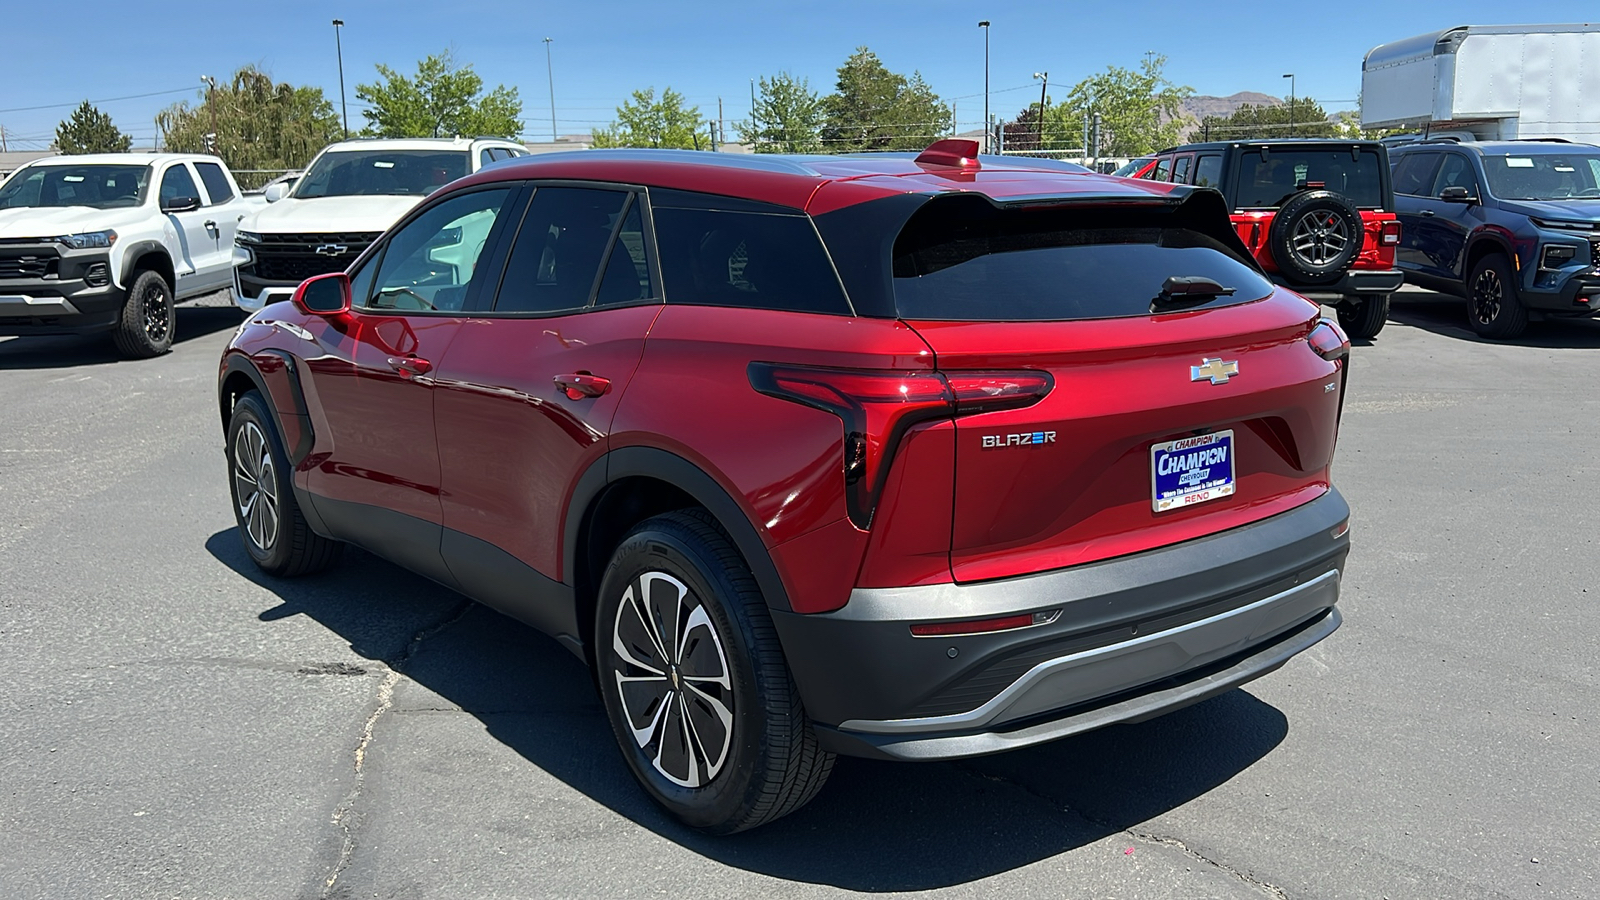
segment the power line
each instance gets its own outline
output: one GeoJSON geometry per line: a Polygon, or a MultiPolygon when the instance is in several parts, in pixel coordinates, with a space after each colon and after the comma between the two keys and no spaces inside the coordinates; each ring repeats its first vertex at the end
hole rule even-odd
{"type": "MultiPolygon", "coordinates": [[[[192,91],[196,89],[186,87],[170,90],[145,93],[141,94],[87,101],[92,104],[110,103],[119,101],[145,98],[192,91]]],[[[82,101],[5,109],[0,109],[0,114],[61,108],[69,108],[78,106],[82,101]]]]}

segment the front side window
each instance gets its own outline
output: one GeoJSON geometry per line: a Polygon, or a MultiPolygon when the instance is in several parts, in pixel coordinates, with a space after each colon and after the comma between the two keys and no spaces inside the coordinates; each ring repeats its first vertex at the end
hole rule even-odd
{"type": "Polygon", "coordinates": [[[1172,179],[1175,183],[1185,184],[1189,183],[1189,176],[1191,165],[1193,160],[1193,156],[1184,156],[1179,158],[1175,161],[1172,179]]]}
{"type": "Polygon", "coordinates": [[[1170,179],[1172,160],[1170,157],[1162,157],[1158,159],[1156,166],[1149,177],[1153,180],[1160,181],[1167,181],[1170,179]]]}
{"type": "MultiPolygon", "coordinates": [[[[422,213],[392,236],[384,250],[371,295],[365,302],[366,308],[376,310],[433,311],[462,311],[480,258],[495,223],[510,194],[510,189],[491,189],[456,195],[422,213]]],[[[363,299],[353,293],[353,303],[363,299]]]]}
{"type": "Polygon", "coordinates": [[[169,168],[163,176],[160,188],[159,199],[163,205],[175,200],[189,198],[200,200],[200,193],[186,166],[178,163],[169,168]]]}
{"type": "Polygon", "coordinates": [[[502,278],[494,307],[496,312],[550,313],[582,309],[588,305],[608,249],[631,196],[628,191],[561,187],[538,187],[519,229],[502,278]]]}
{"type": "Polygon", "coordinates": [[[1318,185],[1348,198],[1359,208],[1374,209],[1383,207],[1382,163],[1377,152],[1369,148],[1358,148],[1353,156],[1350,148],[1274,147],[1269,150],[1251,148],[1241,154],[1236,206],[1240,208],[1272,208],[1280,206],[1289,195],[1301,189],[1318,185]]]}
{"type": "Polygon", "coordinates": [[[1465,187],[1471,196],[1479,196],[1477,181],[1470,162],[1464,155],[1457,153],[1444,154],[1444,159],[1435,178],[1429,195],[1438,198],[1447,187],[1465,187]]]}
{"type": "Polygon", "coordinates": [[[211,205],[217,205],[225,203],[232,199],[233,193],[226,176],[219,164],[206,162],[197,162],[195,166],[207,191],[211,205]]]}
{"type": "Polygon", "coordinates": [[[711,209],[655,208],[654,215],[664,283],[669,303],[738,307],[849,315],[852,311],[830,259],[809,217],[802,214],[761,213],[711,209]]]}
{"type": "Polygon", "coordinates": [[[1600,181],[1596,178],[1600,170],[1600,153],[1574,153],[1518,155],[1514,153],[1482,156],[1489,188],[1495,197],[1512,200],[1547,200],[1570,199],[1600,200],[1600,181]]]}
{"type": "Polygon", "coordinates": [[[13,175],[0,186],[0,209],[19,208],[80,206],[101,209],[137,207],[143,202],[152,172],[149,166],[123,165],[50,165],[29,167],[13,175]]]}
{"type": "Polygon", "coordinates": [[[467,174],[470,157],[465,150],[448,151],[408,150],[401,151],[354,150],[324,153],[295,184],[293,196],[302,199],[337,196],[384,195],[428,195],[448,183],[467,174]]]}

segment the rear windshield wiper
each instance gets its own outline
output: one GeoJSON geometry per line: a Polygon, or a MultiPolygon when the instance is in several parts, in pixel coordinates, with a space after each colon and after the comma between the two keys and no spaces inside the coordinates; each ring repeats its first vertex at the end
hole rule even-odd
{"type": "Polygon", "coordinates": [[[1151,300],[1150,309],[1152,313],[1204,304],[1220,296],[1232,296],[1235,292],[1235,288],[1223,286],[1212,279],[1202,276],[1170,276],[1163,282],[1161,293],[1151,300]]]}

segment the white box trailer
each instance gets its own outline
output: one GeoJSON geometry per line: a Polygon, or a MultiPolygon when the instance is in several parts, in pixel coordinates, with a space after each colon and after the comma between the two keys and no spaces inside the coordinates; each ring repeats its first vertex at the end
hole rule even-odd
{"type": "Polygon", "coordinates": [[[1381,45],[1368,52],[1363,62],[1361,119],[1363,128],[1407,128],[1433,133],[1444,131],[1466,132],[1481,140],[1553,137],[1600,144],[1600,24],[1461,26],[1381,45]]]}

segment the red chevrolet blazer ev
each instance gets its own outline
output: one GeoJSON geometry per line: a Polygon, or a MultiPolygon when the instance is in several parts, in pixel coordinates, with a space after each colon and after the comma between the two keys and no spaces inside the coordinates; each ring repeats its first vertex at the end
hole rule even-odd
{"type": "Polygon", "coordinates": [[[438,190],[340,273],[318,277],[247,319],[221,358],[219,400],[240,537],[262,570],[283,577],[322,570],[351,542],[548,633],[591,666],[624,758],[650,795],[686,823],[720,834],[755,827],[799,808],[820,790],[836,754],[925,761],[992,753],[1168,712],[1267,674],[1338,628],[1339,576],[1349,549],[1347,504],[1329,482],[1350,344],[1315,305],[1264,277],[1215,190],[1102,176],[1053,161],[977,156],[974,142],[942,141],[921,153],[797,158],[659,151],[568,152],[496,164],[438,190]]]}

